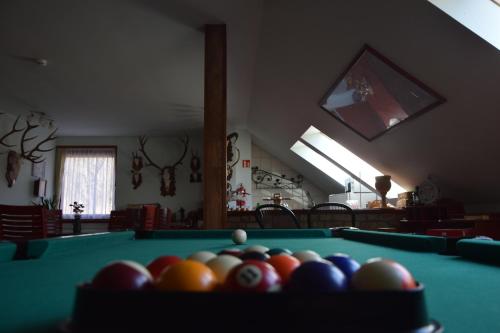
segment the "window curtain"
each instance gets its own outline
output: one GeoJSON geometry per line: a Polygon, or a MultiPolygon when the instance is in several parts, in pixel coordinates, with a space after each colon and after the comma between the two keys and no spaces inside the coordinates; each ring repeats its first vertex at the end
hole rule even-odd
{"type": "Polygon", "coordinates": [[[84,205],[84,211],[81,216],[84,219],[92,219],[109,218],[110,212],[114,209],[115,195],[115,166],[116,150],[113,148],[60,148],[58,150],[58,162],[59,168],[56,172],[56,177],[59,184],[58,191],[64,218],[72,218],[74,214],[70,204],[76,201],[84,205]]]}

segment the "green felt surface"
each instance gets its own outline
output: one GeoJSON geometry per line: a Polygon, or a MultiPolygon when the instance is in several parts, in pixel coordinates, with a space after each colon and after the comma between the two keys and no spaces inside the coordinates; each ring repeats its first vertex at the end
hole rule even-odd
{"type": "MultiPolygon", "coordinates": [[[[208,230],[204,231],[192,230],[177,230],[146,231],[139,233],[137,238],[147,239],[196,238],[201,238],[230,239],[232,234],[233,230],[229,229],[223,230],[208,230]]],[[[330,229],[325,228],[326,229],[254,229],[246,230],[248,238],[258,237],[259,238],[309,238],[314,237],[318,238],[323,237],[331,237],[332,233],[330,229]]]]}
{"type": "Polygon", "coordinates": [[[16,250],[16,246],[14,243],[8,242],[0,242],[0,262],[11,261],[14,257],[16,250]]]}
{"type": "Polygon", "coordinates": [[[64,256],[70,256],[75,254],[79,254],[87,249],[91,249],[95,250],[101,248],[106,248],[111,247],[115,244],[120,244],[124,241],[135,239],[135,234],[132,230],[128,232],[122,232],[110,233],[108,232],[96,234],[88,234],[55,238],[42,239],[29,241],[27,247],[27,258],[39,258],[44,257],[46,258],[64,256]]]}
{"type": "Polygon", "coordinates": [[[500,303],[498,299],[500,292],[500,267],[482,264],[450,256],[443,256],[436,253],[415,252],[370,244],[340,238],[318,237],[308,237],[300,238],[299,232],[296,238],[277,238],[260,237],[257,232],[245,245],[235,246],[229,239],[219,238],[150,239],[130,240],[125,237],[109,246],[87,246],[83,249],[78,245],[79,251],[73,251],[71,255],[43,256],[39,259],[0,263],[0,315],[0,332],[41,332],[52,331],[57,324],[70,316],[76,284],[91,280],[98,269],[110,261],[120,259],[136,260],[144,265],[159,255],[172,254],[184,257],[196,251],[207,250],[216,252],[229,247],[243,248],[250,245],[259,244],[271,247],[286,247],[293,251],[312,249],[323,255],[339,252],[347,253],[357,260],[362,262],[373,257],[381,257],[393,259],[405,265],[414,275],[416,279],[425,285],[429,315],[444,324],[447,332],[500,332],[500,303]]]}
{"type": "Polygon", "coordinates": [[[348,229],[340,231],[340,237],[356,241],[397,248],[405,250],[427,252],[444,252],[447,248],[447,243],[445,238],[441,237],[407,234],[397,234],[386,232],[382,232],[362,230],[351,230],[348,229]]]}
{"type": "Polygon", "coordinates": [[[493,263],[499,265],[500,265],[500,241],[477,240],[471,239],[462,239],[457,244],[457,251],[461,256],[469,259],[476,260],[493,263]]]}

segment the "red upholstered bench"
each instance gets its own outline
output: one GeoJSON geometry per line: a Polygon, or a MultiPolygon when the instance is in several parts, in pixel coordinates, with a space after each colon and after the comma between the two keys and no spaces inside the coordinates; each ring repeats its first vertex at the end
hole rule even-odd
{"type": "Polygon", "coordinates": [[[474,229],[470,228],[464,228],[462,229],[430,229],[426,230],[425,234],[428,235],[432,236],[436,236],[452,238],[456,238],[473,237],[475,236],[474,229]]]}

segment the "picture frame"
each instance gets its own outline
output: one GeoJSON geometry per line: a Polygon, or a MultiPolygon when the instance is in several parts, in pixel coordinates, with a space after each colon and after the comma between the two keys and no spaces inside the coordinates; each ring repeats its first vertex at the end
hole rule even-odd
{"type": "Polygon", "coordinates": [[[365,44],[348,66],[342,73],[320,101],[320,107],[366,140],[371,141],[379,137],[395,127],[424,113],[447,101],[441,95],[405,71],[369,45],[365,44]]]}

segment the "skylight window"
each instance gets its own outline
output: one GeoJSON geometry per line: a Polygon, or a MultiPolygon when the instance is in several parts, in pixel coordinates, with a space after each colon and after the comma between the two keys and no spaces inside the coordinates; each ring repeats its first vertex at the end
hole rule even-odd
{"type": "Polygon", "coordinates": [[[427,0],[469,29],[500,50],[500,5],[499,7],[500,1],[496,0],[456,0],[452,1],[448,0],[427,0]]]}
{"type": "MultiPolygon", "coordinates": [[[[370,190],[375,191],[375,177],[384,174],[354,154],[346,148],[311,125],[306,132],[301,137],[290,149],[316,167],[340,184],[344,185],[354,178],[370,190]]],[[[406,190],[398,184],[391,180],[391,189],[387,195],[388,198],[397,198],[398,193],[406,192],[406,190]]]]}

